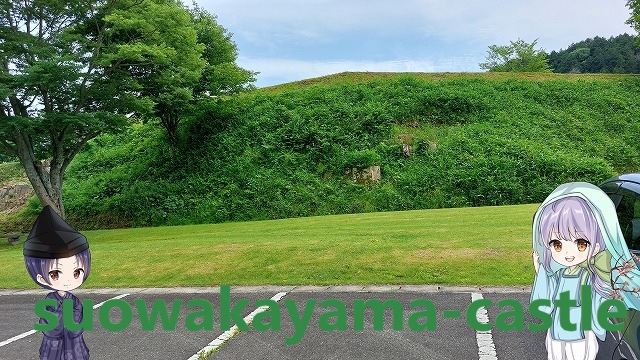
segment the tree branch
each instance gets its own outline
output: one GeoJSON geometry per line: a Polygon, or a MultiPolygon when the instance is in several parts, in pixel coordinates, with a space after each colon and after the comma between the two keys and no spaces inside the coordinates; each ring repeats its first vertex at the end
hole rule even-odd
{"type": "Polygon", "coordinates": [[[64,160],[62,167],[63,171],[64,172],[75,156],[82,150],[89,140],[93,139],[101,133],[101,131],[94,131],[88,133],[81,138],[67,153],[64,160]]]}
{"type": "MultiPolygon", "coordinates": [[[[91,57],[88,64],[87,70],[84,75],[81,82],[80,86],[79,95],[79,100],[76,104],[74,111],[78,111],[80,109],[85,105],[88,96],[87,91],[87,83],[92,73],[95,68],[95,64],[101,52],[104,40],[106,26],[106,22],[102,27],[103,28],[98,28],[98,34],[91,57]]],[[[108,5],[106,12],[106,14],[110,14],[113,10],[117,1],[118,0],[111,0],[108,5]]]]}
{"type": "Polygon", "coordinates": [[[0,140],[0,148],[1,148],[5,151],[13,155],[18,155],[18,152],[16,146],[11,144],[11,143],[6,140],[2,139],[4,140],[0,140]]]}

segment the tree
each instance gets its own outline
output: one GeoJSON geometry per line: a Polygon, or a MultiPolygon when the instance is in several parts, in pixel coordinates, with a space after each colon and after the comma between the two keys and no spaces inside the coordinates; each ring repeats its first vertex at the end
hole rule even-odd
{"type": "Polygon", "coordinates": [[[143,118],[158,118],[167,131],[169,143],[174,144],[179,115],[187,109],[193,99],[193,84],[197,83],[207,61],[201,58],[205,46],[199,43],[195,27],[190,12],[175,0],[146,0],[137,5],[135,11],[122,11],[106,16],[104,20],[111,24],[106,37],[105,51],[110,55],[103,56],[103,64],[119,77],[128,80],[130,89],[151,102],[152,106],[138,113],[143,118]],[[151,18],[149,14],[157,14],[151,18]]]}
{"type": "Polygon", "coordinates": [[[170,144],[174,146],[177,139],[177,130],[181,118],[185,113],[194,111],[191,105],[196,101],[213,98],[223,95],[230,95],[253,89],[256,73],[239,67],[236,63],[238,55],[237,45],[231,40],[232,34],[216,22],[216,16],[195,5],[190,11],[191,20],[195,29],[198,43],[203,46],[201,58],[204,62],[204,66],[197,79],[185,82],[183,102],[177,105],[171,96],[164,101],[158,101],[156,114],[161,120],[167,132],[170,144]]]}
{"type": "Polygon", "coordinates": [[[202,56],[206,63],[198,83],[194,88],[194,94],[199,97],[208,96],[230,95],[245,91],[251,90],[255,88],[253,84],[256,80],[257,73],[239,67],[236,63],[238,55],[237,45],[231,39],[232,35],[223,27],[217,24],[215,15],[211,14],[196,5],[190,12],[195,26],[198,42],[204,45],[202,56]]]}
{"type": "Polygon", "coordinates": [[[531,43],[527,43],[519,38],[516,42],[511,41],[509,45],[504,46],[490,45],[487,57],[487,62],[479,64],[481,69],[485,69],[491,72],[551,72],[552,70],[548,62],[547,55],[542,49],[536,50],[534,48],[537,43],[537,39],[531,43]]]}
{"type": "Polygon", "coordinates": [[[639,52],[636,45],[637,37],[625,33],[608,39],[596,36],[570,45],[566,50],[552,51],[549,55],[549,63],[555,72],[562,73],[640,73],[640,60],[638,56],[639,52]]]}
{"type": "MultiPolygon", "coordinates": [[[[236,65],[238,53],[236,44],[231,40],[231,34],[216,22],[216,17],[194,4],[194,9],[187,9],[183,7],[173,8],[169,23],[164,18],[156,19],[151,31],[141,35],[140,24],[148,21],[146,14],[149,10],[142,12],[127,12],[125,21],[120,21],[117,33],[112,36],[117,47],[123,39],[138,46],[145,47],[167,46],[175,50],[169,54],[164,53],[152,67],[143,65],[146,74],[138,74],[145,80],[140,82],[140,93],[153,101],[153,112],[141,114],[145,117],[159,118],[166,132],[172,150],[177,141],[177,131],[181,117],[191,112],[195,101],[222,95],[229,95],[252,89],[252,84],[255,80],[255,73],[241,68],[236,65]]],[[[126,64],[114,62],[110,65],[119,68],[125,72],[134,71],[145,62],[146,59],[131,59],[126,64]]],[[[158,5],[148,1],[147,6],[158,7],[158,5]]]]}
{"type": "Polygon", "coordinates": [[[128,113],[152,114],[161,110],[160,106],[179,106],[190,99],[188,82],[198,80],[205,63],[200,56],[205,46],[198,45],[196,32],[188,12],[175,0],[103,0],[95,1],[73,0],[0,0],[0,149],[18,157],[41,203],[52,206],[64,219],[65,215],[61,192],[65,170],[74,157],[89,140],[104,132],[116,132],[126,126],[128,113]]]}
{"type": "Polygon", "coordinates": [[[640,32],[640,0],[627,0],[627,7],[631,10],[630,17],[625,23],[631,26],[638,32],[640,32]]]}

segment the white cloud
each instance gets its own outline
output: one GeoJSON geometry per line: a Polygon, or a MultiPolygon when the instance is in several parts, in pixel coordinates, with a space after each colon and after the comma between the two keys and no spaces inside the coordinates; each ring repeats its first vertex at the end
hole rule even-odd
{"type": "Polygon", "coordinates": [[[347,71],[479,71],[478,63],[484,62],[488,45],[504,45],[519,38],[529,42],[538,39],[538,46],[549,52],[567,47],[573,43],[595,36],[611,37],[624,33],[635,33],[625,22],[629,16],[625,1],[597,0],[363,0],[199,0],[199,5],[218,16],[219,23],[234,34],[233,39],[238,45],[240,54],[239,64],[245,68],[260,72],[258,86],[268,85],[347,71]]]}
{"type": "Polygon", "coordinates": [[[543,0],[533,1],[511,0],[401,0],[397,1],[377,0],[320,0],[312,1],[286,0],[201,0],[200,5],[218,15],[222,24],[237,34],[246,34],[257,40],[285,34],[290,37],[319,38],[355,30],[368,30],[374,32],[423,32],[427,35],[443,38],[476,38],[490,40],[513,40],[517,37],[572,39],[576,41],[594,35],[609,36],[631,31],[630,27],[624,24],[629,15],[623,1],[615,2],[611,0],[543,0]]]}

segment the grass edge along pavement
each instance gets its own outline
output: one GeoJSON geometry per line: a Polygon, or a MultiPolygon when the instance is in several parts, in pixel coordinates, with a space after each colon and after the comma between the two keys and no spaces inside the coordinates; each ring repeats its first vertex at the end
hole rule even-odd
{"type": "MultiPolygon", "coordinates": [[[[531,262],[531,220],[538,204],[458,208],[324,216],[237,223],[87,231],[82,233],[88,238],[92,255],[91,274],[82,288],[131,287],[213,286],[226,283],[232,286],[278,285],[442,284],[468,286],[513,286],[530,285],[533,279],[533,268],[531,262]]],[[[0,244],[0,259],[6,270],[0,273],[0,288],[14,289],[37,288],[25,270],[21,246],[11,246],[6,243],[0,244]]]]}

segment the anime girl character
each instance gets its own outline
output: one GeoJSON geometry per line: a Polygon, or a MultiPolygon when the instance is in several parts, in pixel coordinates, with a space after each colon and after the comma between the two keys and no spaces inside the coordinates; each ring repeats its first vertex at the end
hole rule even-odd
{"type": "MultiPolygon", "coordinates": [[[[83,337],[83,330],[70,331],[63,326],[62,309],[62,301],[68,299],[73,300],[73,318],[76,323],[81,323],[83,315],[83,307],[79,299],[69,292],[79,287],[87,278],[90,270],[91,258],[86,238],[75,230],[61,218],[47,205],[39,215],[24,245],[23,253],[27,270],[34,282],[43,287],[52,291],[47,295],[45,299],[54,299],[57,303],[56,307],[47,306],[47,311],[58,314],[58,326],[53,330],[44,332],[40,352],[40,360],[84,360],[89,359],[89,352],[83,337]]],[[[47,324],[46,319],[40,319],[40,324],[47,324]]]]}
{"type": "Polygon", "coordinates": [[[598,339],[604,340],[607,332],[597,323],[597,309],[604,300],[614,297],[623,301],[628,308],[637,308],[640,304],[634,282],[640,280],[636,275],[640,274],[624,240],[617,218],[615,207],[609,197],[600,189],[592,184],[581,182],[576,182],[561,185],[554,190],[540,206],[534,216],[533,223],[533,261],[536,274],[530,300],[544,299],[551,300],[551,306],[541,310],[545,311],[552,316],[552,324],[545,341],[549,360],[594,360],[598,352],[598,339]],[[577,306],[570,309],[570,321],[577,326],[574,331],[563,329],[560,325],[560,318],[553,304],[562,292],[569,292],[571,300],[577,300],[577,306]],[[592,322],[590,331],[583,331],[581,321],[581,285],[591,285],[592,322]]]}

